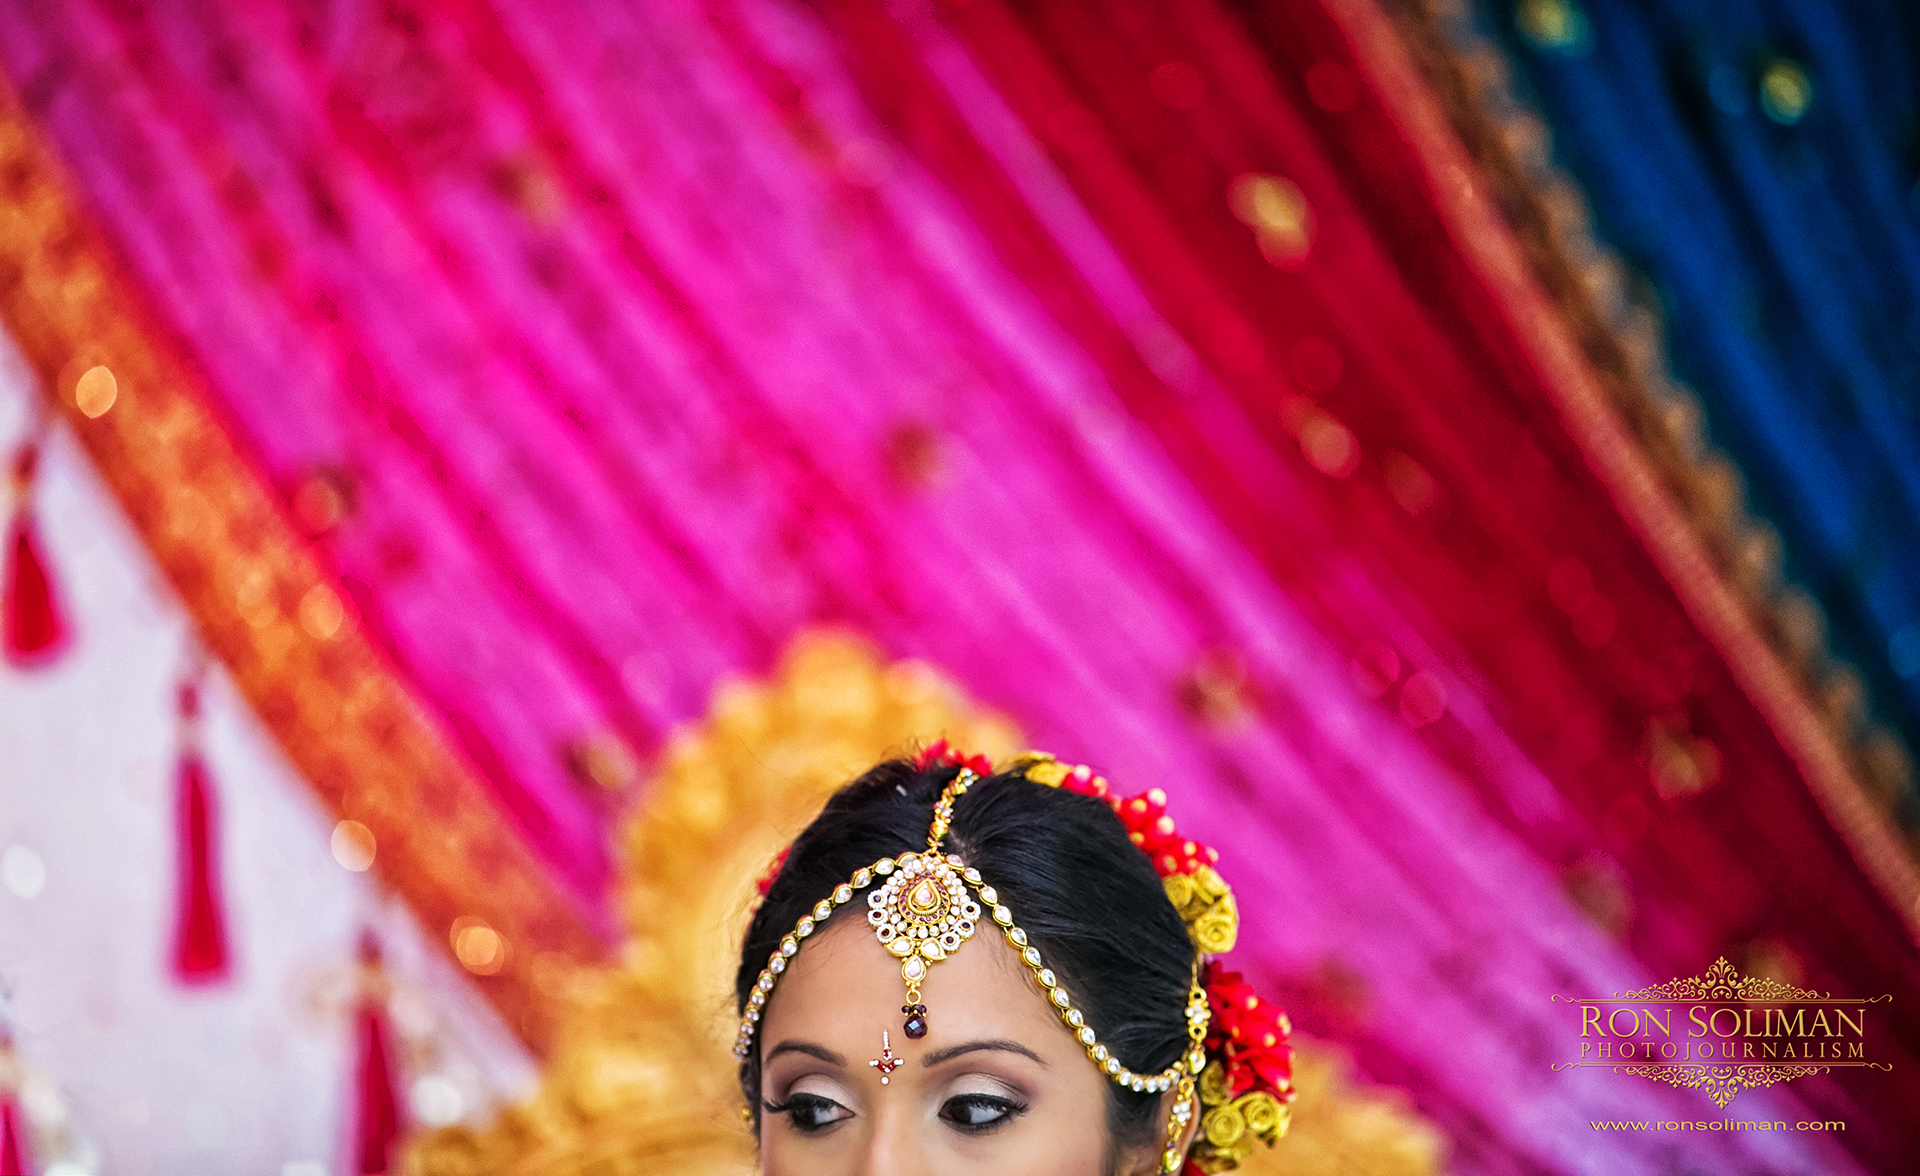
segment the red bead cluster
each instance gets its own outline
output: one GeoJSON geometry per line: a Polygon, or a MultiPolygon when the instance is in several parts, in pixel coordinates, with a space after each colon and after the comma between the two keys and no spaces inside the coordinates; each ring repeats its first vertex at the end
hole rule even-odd
{"type": "Polygon", "coordinates": [[[1225,1090],[1230,1100],[1254,1090],[1263,1090],[1283,1103],[1292,1099],[1292,1049],[1289,1043],[1291,1025],[1281,1007],[1259,997],[1238,973],[1226,971],[1216,963],[1208,963],[1203,984],[1213,1012],[1205,1045],[1208,1055],[1222,1063],[1225,1090]]]}
{"type": "Polygon", "coordinates": [[[1121,819],[1131,841],[1148,855],[1160,877],[1191,873],[1202,866],[1218,864],[1218,855],[1215,850],[1180,836],[1170,816],[1166,812],[1167,796],[1157,788],[1130,798],[1123,799],[1113,795],[1106,780],[1082,765],[1070,770],[1059,787],[1107,801],[1121,819]]]}
{"type": "Polygon", "coordinates": [[[969,755],[962,753],[951,747],[947,740],[941,738],[923,749],[914,757],[913,764],[916,770],[923,771],[945,764],[970,769],[983,778],[994,774],[991,762],[986,756],[978,754],[969,755]]]}

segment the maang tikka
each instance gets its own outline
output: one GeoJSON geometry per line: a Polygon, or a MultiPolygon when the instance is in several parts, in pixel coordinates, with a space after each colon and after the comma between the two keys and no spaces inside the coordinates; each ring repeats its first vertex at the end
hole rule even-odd
{"type": "Polygon", "coordinates": [[[923,1039],[928,1031],[928,1009],[921,1001],[920,987],[930,965],[948,957],[973,935],[983,910],[968,893],[967,882],[979,887],[982,877],[954,855],[942,855],[940,846],[951,823],[952,804],[979,778],[972,768],[963,767],[937,803],[926,854],[875,863],[875,872],[891,877],[868,895],[868,920],[883,948],[902,961],[901,974],[906,987],[903,1032],[909,1039],[923,1039]]]}

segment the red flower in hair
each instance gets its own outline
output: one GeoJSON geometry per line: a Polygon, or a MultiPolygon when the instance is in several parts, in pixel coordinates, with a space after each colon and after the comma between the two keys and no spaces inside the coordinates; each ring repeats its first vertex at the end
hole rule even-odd
{"type": "Polygon", "coordinates": [[[1224,1083],[1229,1098],[1236,1098],[1254,1089],[1263,1090],[1283,1102],[1292,1100],[1292,1051],[1289,1041],[1291,1025],[1282,1008],[1258,996],[1238,973],[1227,972],[1216,963],[1208,965],[1204,982],[1212,1013],[1205,1047],[1210,1056],[1222,1062],[1224,1083]]]}
{"type": "Polygon", "coordinates": [[[1116,804],[1116,810],[1129,830],[1130,839],[1146,853],[1160,875],[1189,874],[1201,866],[1218,864],[1217,852],[1180,835],[1166,810],[1167,796],[1158,788],[1116,804]]]}
{"type": "Polygon", "coordinates": [[[1157,788],[1124,800],[1113,795],[1107,781],[1082,764],[1070,770],[1060,784],[1063,789],[1105,800],[1120,817],[1132,842],[1146,854],[1159,875],[1164,878],[1176,874],[1189,874],[1203,865],[1218,863],[1218,852],[1180,835],[1166,809],[1168,796],[1157,788]]]}
{"type": "Polygon", "coordinates": [[[970,769],[980,776],[985,777],[993,774],[992,764],[986,756],[977,754],[969,755],[953,749],[945,738],[936,741],[919,752],[912,761],[916,770],[925,771],[944,763],[970,769]]]}

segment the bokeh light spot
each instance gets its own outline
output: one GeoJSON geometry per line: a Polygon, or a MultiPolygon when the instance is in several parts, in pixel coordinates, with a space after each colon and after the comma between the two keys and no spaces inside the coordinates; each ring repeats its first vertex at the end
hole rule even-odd
{"type": "Polygon", "coordinates": [[[1431,671],[1419,671],[1408,678],[1401,690],[1399,709],[1402,718],[1410,727],[1421,728],[1438,720],[1446,713],[1447,693],[1444,683],[1431,671]]]}
{"type": "Polygon", "coordinates": [[[947,476],[951,464],[946,443],[938,428],[925,422],[914,421],[902,423],[889,430],[885,444],[884,459],[889,472],[902,483],[924,489],[936,488],[947,476]]]}
{"type": "Polygon", "coordinates": [[[1591,25],[1583,9],[1573,0],[1521,0],[1516,10],[1516,25],[1523,38],[1536,49],[1565,53],[1582,53],[1591,45],[1591,25]]]}
{"type": "Polygon", "coordinates": [[[1564,872],[1562,882],[1569,899],[1591,922],[1609,935],[1618,936],[1624,933],[1633,918],[1634,902],[1619,868],[1611,861],[1595,857],[1587,859],[1573,865],[1564,872]]]}
{"type": "Polygon", "coordinates": [[[1380,699],[1394,683],[1398,681],[1402,670],[1401,660],[1396,650],[1385,641],[1376,639],[1365,644],[1350,661],[1350,676],[1357,690],[1368,698],[1380,699]]]}
{"type": "Polygon", "coordinates": [[[25,899],[36,898],[44,889],[47,876],[44,861],[37,852],[24,845],[13,845],[0,855],[0,884],[17,897],[25,899]]]}
{"type": "Polygon", "coordinates": [[[1306,257],[1312,246],[1313,226],[1311,208],[1302,189],[1290,179],[1276,175],[1248,172],[1237,177],[1229,187],[1229,205],[1235,216],[1254,231],[1260,251],[1269,263],[1282,268],[1292,267],[1306,257]]]}
{"type": "Polygon", "coordinates": [[[1252,717],[1256,702],[1249,669],[1241,655],[1232,649],[1217,648],[1203,652],[1181,681],[1178,695],[1182,708],[1193,718],[1217,730],[1232,731],[1243,729],[1252,717]]]}
{"type": "Polygon", "coordinates": [[[450,933],[450,941],[457,959],[470,972],[476,975],[487,976],[496,974],[504,967],[508,950],[507,940],[482,920],[472,916],[463,916],[453,922],[450,933]]]}
{"type": "Polygon", "coordinates": [[[409,1092],[409,1103],[415,1117],[422,1125],[430,1128],[447,1126],[459,1121],[465,1111],[465,1100],[457,1084],[444,1075],[433,1074],[422,1077],[414,1082],[409,1092]]]}
{"type": "Polygon", "coordinates": [[[299,608],[299,617],[302,627],[315,639],[324,641],[332,639],[339,630],[344,619],[344,607],[338,595],[327,584],[315,584],[302,598],[299,608]]]}
{"type": "Polygon", "coordinates": [[[1717,746],[1710,740],[1694,736],[1683,727],[1675,724],[1656,721],[1650,724],[1647,737],[1647,759],[1651,781],[1661,799],[1670,802],[1680,801],[1698,794],[1718,781],[1722,770],[1723,758],[1717,746]]]}
{"type": "Polygon", "coordinates": [[[1802,120],[1814,100],[1811,78],[1797,62],[1784,57],[1774,59],[1763,70],[1759,85],[1761,107],[1769,118],[1782,125],[1791,126],[1802,120]]]}
{"type": "Polygon", "coordinates": [[[1382,458],[1382,476],[1388,491],[1403,510],[1410,516],[1417,516],[1431,508],[1438,496],[1438,484],[1422,465],[1406,454],[1390,450],[1382,458]]]}
{"type": "Polygon", "coordinates": [[[244,578],[236,591],[235,602],[237,612],[251,627],[260,628],[271,623],[278,616],[274,601],[273,581],[265,571],[256,569],[244,578]]]}
{"type": "Polygon", "coordinates": [[[568,749],[567,762],[576,779],[609,791],[619,791],[633,784],[640,774],[638,758],[625,739],[615,732],[608,731],[577,739],[568,749]]]}
{"type": "Polygon", "coordinates": [[[111,370],[104,366],[93,366],[78,378],[75,388],[75,399],[77,407],[88,417],[97,419],[112,408],[117,399],[118,391],[117,381],[111,370]]]}
{"type": "Polygon", "coordinates": [[[1773,980],[1786,985],[1799,986],[1807,980],[1805,960],[1787,944],[1776,938],[1765,937],[1747,942],[1734,950],[1737,969],[1746,976],[1773,980]]]}
{"type": "Polygon", "coordinates": [[[1310,462],[1323,473],[1336,478],[1348,476],[1357,468],[1360,456],[1358,443],[1351,431],[1337,420],[1323,413],[1317,413],[1307,418],[1301,428],[1300,441],[1303,452],[1310,462]]]}
{"type": "Polygon", "coordinates": [[[317,537],[332,531],[344,519],[350,508],[348,487],[342,477],[330,471],[320,471],[307,476],[295,491],[292,503],[294,515],[308,535],[317,537]]]}
{"type": "Polygon", "coordinates": [[[362,823],[352,820],[341,820],[336,825],[331,835],[330,844],[332,855],[341,866],[350,871],[363,872],[370,868],[376,858],[377,842],[371,830],[362,823]]]}

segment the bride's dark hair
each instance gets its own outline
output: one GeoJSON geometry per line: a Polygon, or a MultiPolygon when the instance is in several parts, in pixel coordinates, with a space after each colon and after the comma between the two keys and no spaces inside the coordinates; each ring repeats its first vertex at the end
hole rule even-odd
{"type": "MultiPolygon", "coordinates": [[[[975,867],[1017,913],[1019,922],[1112,1053],[1137,1073],[1156,1073],[1173,1064],[1189,1042],[1184,1015],[1196,951],[1157,874],[1110,807],[1101,800],[1029,781],[1016,770],[985,777],[957,800],[945,847],[975,867]]],[[[860,869],[882,858],[925,849],[934,804],[959,769],[944,761],[921,770],[905,759],[882,762],[835,793],[812,823],[798,836],[748,929],[736,982],[737,1008],[743,1010],[764,963],[805,913],[860,869]]],[[[1116,1147],[1131,1148],[1155,1142],[1157,1094],[1129,1091],[1107,1082],[1108,1126],[1116,1147]]],[[[760,1044],[756,1038],[738,1076],[757,1130],[760,1111],[760,1044]]],[[[997,928],[988,923],[976,938],[1004,951],[997,928]]],[[[836,917],[845,919],[866,905],[854,902],[836,917]]]]}

